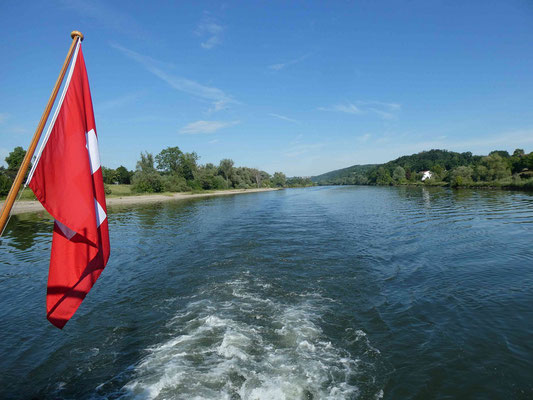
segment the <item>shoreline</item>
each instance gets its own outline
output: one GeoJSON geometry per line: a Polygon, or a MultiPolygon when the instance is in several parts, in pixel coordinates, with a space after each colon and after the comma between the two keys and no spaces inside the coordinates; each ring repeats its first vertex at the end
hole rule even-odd
{"type": "Polygon", "coordinates": [[[514,191],[522,191],[529,192],[533,191],[533,186],[527,185],[520,186],[504,185],[469,185],[451,186],[446,183],[427,184],[419,183],[408,183],[404,184],[393,184],[389,185],[375,184],[316,184],[315,187],[338,186],[355,186],[378,187],[420,187],[425,188],[436,187],[454,189],[484,189],[491,190],[514,191]]]}
{"type": "MultiPolygon", "coordinates": [[[[280,188],[259,188],[255,189],[235,189],[221,190],[204,193],[184,193],[160,194],[146,194],[117,197],[106,197],[106,203],[107,207],[130,205],[137,205],[158,203],[172,201],[177,201],[198,198],[211,197],[229,195],[274,191],[281,190],[280,188]]],[[[10,215],[16,215],[20,214],[46,211],[39,201],[35,200],[23,200],[15,202],[10,215]]],[[[0,202],[0,208],[3,207],[4,201],[0,202]]]]}

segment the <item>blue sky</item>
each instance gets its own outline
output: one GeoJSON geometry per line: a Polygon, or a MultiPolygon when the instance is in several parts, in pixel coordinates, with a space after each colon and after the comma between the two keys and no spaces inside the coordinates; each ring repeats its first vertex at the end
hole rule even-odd
{"type": "Polygon", "coordinates": [[[77,29],[85,33],[83,48],[91,87],[103,166],[133,168],[141,150],[156,153],[168,146],[178,146],[184,151],[197,151],[201,163],[217,162],[222,158],[231,157],[236,164],[305,177],[356,164],[384,162],[402,155],[437,148],[485,154],[492,149],[513,150],[518,147],[533,151],[533,4],[530,0],[490,1],[241,1],[237,2],[201,1],[104,2],[78,1],[1,2],[0,13],[0,160],[17,144],[27,148],[70,44],[70,31],[77,29]]]}

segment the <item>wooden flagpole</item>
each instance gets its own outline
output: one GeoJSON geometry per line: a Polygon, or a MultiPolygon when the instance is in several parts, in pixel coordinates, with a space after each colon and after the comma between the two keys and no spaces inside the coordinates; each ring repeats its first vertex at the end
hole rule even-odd
{"type": "Polygon", "coordinates": [[[66,58],[47,104],[25,156],[12,185],[1,212],[0,219],[0,236],[2,235],[18,192],[29,166],[35,150],[45,126],[60,87],[69,64],[78,39],[82,42],[84,37],[82,33],[78,31],[72,31],[71,36],[73,40],[67,54],[66,58]]]}

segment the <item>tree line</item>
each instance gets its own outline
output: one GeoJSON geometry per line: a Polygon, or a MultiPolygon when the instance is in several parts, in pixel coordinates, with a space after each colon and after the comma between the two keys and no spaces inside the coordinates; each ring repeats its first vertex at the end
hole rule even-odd
{"type": "Polygon", "coordinates": [[[533,152],[526,154],[523,149],[516,149],[513,154],[500,150],[492,151],[486,156],[477,156],[469,152],[460,153],[443,150],[430,150],[407,156],[403,156],[384,164],[376,165],[359,165],[321,175],[313,178],[316,183],[323,185],[337,184],[374,185],[388,185],[419,184],[456,187],[477,186],[483,186],[533,189],[533,152]],[[422,182],[423,171],[431,171],[431,177],[422,182]]]}
{"type": "MultiPolygon", "coordinates": [[[[222,159],[218,165],[210,163],[198,164],[199,156],[194,152],[189,153],[181,151],[178,146],[165,148],[155,156],[151,153],[142,151],[134,172],[121,165],[117,169],[102,167],[103,180],[106,186],[116,184],[131,184],[132,191],[140,193],[176,192],[210,190],[263,188],[312,186],[314,183],[308,178],[297,177],[287,178],[283,172],[276,172],[272,175],[259,169],[246,167],[236,167],[232,159],[222,159]]],[[[25,155],[25,150],[19,146],[14,149],[5,159],[8,168],[0,167],[0,196],[7,194],[25,155]]]]}

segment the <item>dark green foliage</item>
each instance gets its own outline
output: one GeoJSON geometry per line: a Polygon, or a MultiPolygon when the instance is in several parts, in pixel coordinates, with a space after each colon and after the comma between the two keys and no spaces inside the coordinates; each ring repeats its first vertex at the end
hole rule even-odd
{"type": "Polygon", "coordinates": [[[6,162],[8,166],[7,165],[7,170],[13,170],[17,171],[21,165],[26,153],[26,151],[20,146],[18,146],[14,148],[14,149],[5,159],[6,162]]]}
{"type": "Polygon", "coordinates": [[[115,170],[116,178],[119,184],[129,184],[131,183],[131,179],[133,175],[133,172],[128,170],[123,166],[120,166],[115,170]]]}
{"type": "Polygon", "coordinates": [[[471,167],[465,166],[460,166],[453,169],[450,174],[450,186],[455,187],[462,186],[468,184],[472,182],[472,174],[473,172],[471,167]]]}
{"type": "Polygon", "coordinates": [[[334,171],[311,178],[317,184],[375,184],[379,185],[402,184],[449,185],[454,187],[461,186],[485,186],[512,187],[528,187],[529,174],[533,169],[533,153],[526,154],[523,149],[516,149],[511,156],[507,151],[501,150],[493,151],[487,156],[476,156],[469,152],[459,153],[442,150],[430,150],[407,156],[403,156],[381,165],[357,165],[340,170],[334,171]],[[422,171],[431,170],[432,178],[421,182],[422,171]]]}
{"type": "Polygon", "coordinates": [[[510,156],[510,155],[507,151],[501,150],[496,150],[489,153],[489,156],[494,155],[498,155],[503,158],[509,158],[510,156]]]}
{"type": "Polygon", "coordinates": [[[218,170],[210,165],[198,168],[196,180],[198,182],[201,189],[208,190],[215,189],[220,190],[228,188],[228,184],[226,180],[221,176],[217,174],[218,170]]]}
{"type": "Polygon", "coordinates": [[[190,187],[187,185],[187,181],[182,176],[171,174],[173,175],[165,175],[161,177],[162,187],[163,185],[163,191],[170,192],[182,192],[189,191],[190,187]]]}
{"type": "Polygon", "coordinates": [[[292,178],[287,178],[286,183],[287,187],[306,187],[313,186],[314,182],[308,177],[305,178],[301,177],[290,177],[292,178]]]}
{"type": "Polygon", "coordinates": [[[117,181],[116,176],[116,170],[102,166],[102,172],[104,184],[113,184],[117,181]]]}
{"type": "Polygon", "coordinates": [[[233,168],[234,164],[233,160],[229,159],[224,159],[220,161],[219,168],[219,172],[222,177],[228,182],[229,182],[232,177],[233,173],[233,168]]]}
{"type": "MultiPolygon", "coordinates": [[[[148,152],[142,152],[137,162],[135,171],[130,171],[122,165],[115,169],[102,166],[105,194],[111,194],[111,185],[120,184],[132,184],[131,191],[139,193],[175,192],[230,189],[234,188],[243,189],[277,187],[301,187],[314,185],[310,178],[295,177],[287,179],[283,173],[277,172],[272,176],[268,173],[255,168],[241,167],[235,167],[232,159],[222,159],[218,166],[208,163],[204,165],[198,165],[198,156],[195,152],[185,153],[176,147],[168,147],[155,156],[148,152]]],[[[0,167],[0,196],[4,196],[9,192],[12,182],[25,155],[23,147],[16,147],[5,159],[8,164],[8,168],[0,167]]]]}
{"type": "Polygon", "coordinates": [[[392,177],[395,183],[404,183],[406,179],[406,173],[404,168],[400,166],[398,166],[394,169],[393,176],[394,177],[392,177]]]}
{"type": "Polygon", "coordinates": [[[160,174],[156,170],[154,166],[154,159],[151,153],[145,152],[147,153],[141,153],[141,159],[137,163],[135,172],[132,178],[132,183],[133,185],[132,190],[136,192],[149,192],[147,193],[160,192],[163,190],[163,183],[160,174]]]}
{"type": "Polygon", "coordinates": [[[376,176],[375,180],[376,184],[381,185],[388,185],[392,183],[392,178],[391,178],[389,170],[383,167],[379,167],[376,172],[376,176]]]}
{"type": "Polygon", "coordinates": [[[309,178],[314,182],[320,185],[325,184],[337,184],[341,185],[346,184],[368,184],[368,175],[369,171],[375,168],[376,164],[368,164],[366,165],[358,165],[338,170],[333,171],[320,175],[309,178]]]}
{"type": "Polygon", "coordinates": [[[161,175],[155,171],[149,172],[138,171],[133,175],[132,182],[133,185],[132,190],[139,193],[145,192],[150,193],[155,193],[163,191],[163,184],[161,175]]]}
{"type": "MultiPolygon", "coordinates": [[[[266,187],[309,186],[315,184],[308,178],[302,178],[298,177],[287,179],[283,173],[277,171],[272,178],[267,172],[253,168],[243,167],[235,167],[232,159],[222,159],[218,166],[208,163],[204,165],[197,165],[199,157],[195,152],[189,153],[184,153],[177,147],[168,147],[159,153],[155,158],[149,153],[141,153],[140,159],[137,163],[136,171],[131,180],[133,185],[132,190],[138,192],[159,192],[163,191],[172,192],[232,189],[246,189],[266,187]],[[157,161],[157,169],[153,166],[157,161]]],[[[129,177],[127,169],[120,167],[115,170],[105,169],[106,181],[117,181],[121,184],[122,176],[129,177]]]]}
{"type": "MultiPolygon", "coordinates": [[[[7,169],[3,169],[3,174],[7,176],[13,182],[16,176],[25,156],[26,152],[21,146],[16,146],[8,155],[5,159],[5,161],[7,164],[7,169]]],[[[32,166],[31,162],[26,173],[26,178],[32,166]]]]}
{"type": "Polygon", "coordinates": [[[0,196],[4,196],[8,194],[12,183],[11,179],[5,174],[0,171],[0,196]]]}
{"type": "Polygon", "coordinates": [[[188,181],[193,180],[198,169],[197,164],[197,160],[199,159],[198,155],[194,152],[190,153],[184,153],[180,156],[180,160],[179,165],[177,170],[177,174],[182,176],[188,181]]]}
{"type": "Polygon", "coordinates": [[[157,169],[164,172],[177,174],[180,167],[181,162],[181,158],[183,154],[181,150],[177,147],[169,147],[163,150],[156,156],[155,160],[157,163],[157,169]]]}
{"type": "Polygon", "coordinates": [[[284,187],[286,184],[286,175],[281,172],[275,172],[272,179],[273,186],[278,187],[284,187]]]}
{"type": "Polygon", "coordinates": [[[124,166],[121,166],[116,169],[109,168],[102,166],[103,180],[105,184],[130,184],[133,173],[132,171],[128,171],[124,166]]]}

